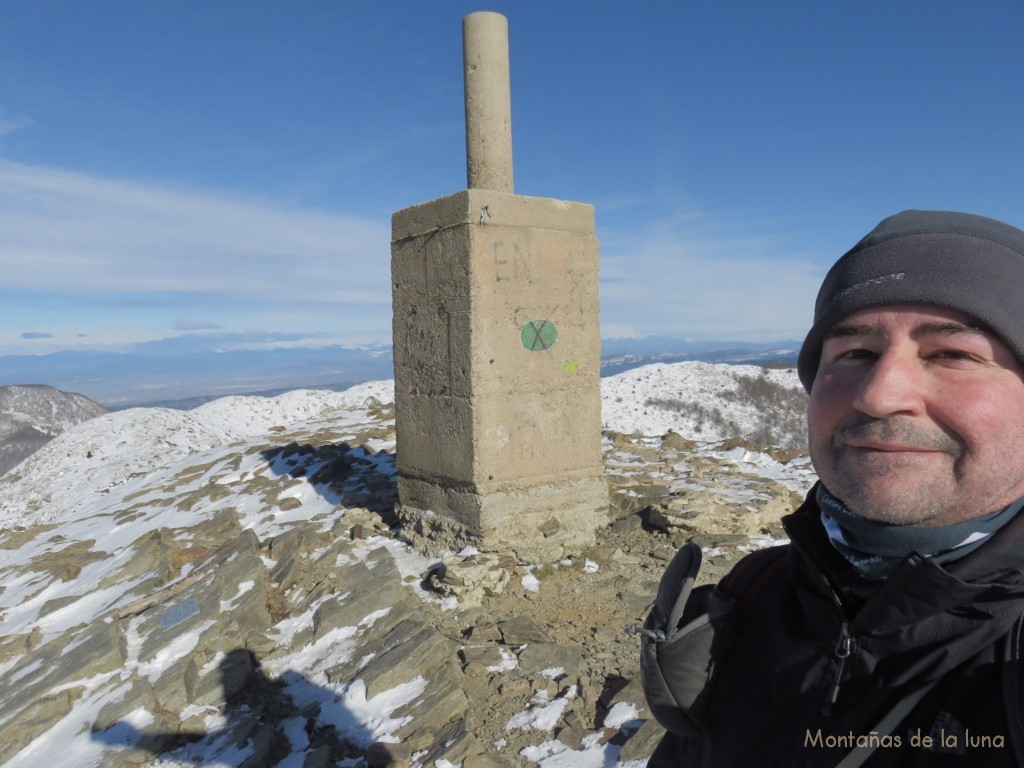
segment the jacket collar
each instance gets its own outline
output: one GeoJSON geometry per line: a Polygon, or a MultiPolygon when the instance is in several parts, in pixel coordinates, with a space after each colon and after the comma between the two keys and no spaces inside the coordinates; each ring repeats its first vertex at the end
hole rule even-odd
{"type": "Polygon", "coordinates": [[[850,624],[871,667],[890,655],[918,648],[917,664],[898,664],[900,677],[934,673],[970,656],[1004,635],[1024,609],[1024,515],[1018,515],[975,551],[945,568],[912,554],[884,581],[868,581],[835,551],[825,533],[812,489],[803,506],[782,521],[791,538],[790,577],[805,610],[820,611],[822,600],[831,603],[843,622],[850,624]]]}

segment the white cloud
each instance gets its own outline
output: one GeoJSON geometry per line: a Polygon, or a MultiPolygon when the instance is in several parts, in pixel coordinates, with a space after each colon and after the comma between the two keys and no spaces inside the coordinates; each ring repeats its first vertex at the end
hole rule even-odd
{"type": "Polygon", "coordinates": [[[626,324],[614,322],[602,322],[601,327],[601,337],[607,339],[640,338],[645,335],[637,330],[634,326],[626,324]]]}
{"type": "Polygon", "coordinates": [[[5,267],[0,284],[7,289],[88,292],[172,292],[210,294],[239,300],[356,302],[374,305],[389,305],[389,222],[331,213],[304,211],[210,193],[105,178],[57,169],[0,161],[0,229],[4,234],[5,267]]]}
{"type": "Polygon", "coordinates": [[[32,119],[20,114],[0,114],[0,138],[32,125],[32,119]]]}
{"type": "MultiPolygon", "coordinates": [[[[170,302],[179,310],[161,326],[175,321],[177,330],[254,327],[314,332],[344,326],[351,342],[390,335],[389,222],[339,213],[302,210],[217,193],[115,179],[0,160],[0,227],[4,240],[4,269],[0,275],[0,290],[136,295],[141,303],[136,312],[155,310],[157,294],[180,294],[170,302]],[[192,318],[179,300],[187,296],[200,308],[192,318]]],[[[761,340],[802,337],[810,321],[812,304],[823,270],[810,255],[788,251],[799,238],[777,223],[666,210],[666,206],[635,219],[620,212],[617,226],[600,228],[602,332],[604,337],[674,334],[703,338],[761,340]]]]}
{"type": "Polygon", "coordinates": [[[603,336],[669,333],[691,336],[746,339],[801,338],[810,323],[814,299],[822,277],[821,265],[806,254],[789,252],[787,244],[798,239],[781,232],[779,226],[763,222],[732,222],[691,214],[662,219],[643,233],[602,235],[601,290],[603,336]]]}
{"type": "Polygon", "coordinates": [[[173,330],[186,331],[213,330],[223,329],[219,323],[209,321],[201,321],[179,320],[172,324],[173,330]]]}

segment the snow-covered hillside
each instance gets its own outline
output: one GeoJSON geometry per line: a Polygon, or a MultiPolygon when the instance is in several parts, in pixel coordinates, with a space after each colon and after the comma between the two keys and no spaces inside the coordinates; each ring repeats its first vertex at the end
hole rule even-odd
{"type": "MultiPolygon", "coordinates": [[[[467,696],[493,696],[522,708],[495,726],[502,735],[490,745],[544,768],[610,765],[641,745],[645,719],[637,688],[597,705],[606,666],[636,661],[601,661],[610,648],[627,648],[619,636],[596,630],[584,655],[591,671],[568,677],[546,656],[530,674],[526,640],[517,645],[477,615],[476,633],[492,633],[485,649],[454,646],[445,628],[422,628],[422,606],[448,616],[466,596],[440,599],[422,589],[423,574],[437,565],[392,537],[374,510],[381,497],[394,497],[393,381],[366,383],[342,393],[300,390],[273,398],[230,397],[187,411],[136,409],[107,414],[70,428],[0,480],[0,755],[6,768],[153,765],[255,766],[366,765],[352,753],[341,760],[324,735],[332,732],[365,754],[397,754],[398,744],[425,744],[403,764],[453,768],[445,743],[471,745],[484,734],[447,731],[444,717],[471,709],[467,696]],[[249,736],[261,714],[251,709],[223,710],[238,653],[260,660],[261,689],[253,705],[282,707],[273,747],[249,736]],[[180,729],[198,733],[194,742],[157,759],[157,746],[144,747],[154,730],[171,740],[180,729]],[[598,725],[561,719],[565,709],[601,712],[598,725]],[[396,652],[411,625],[423,642],[405,658],[396,652]],[[456,647],[465,667],[449,669],[456,647]],[[132,606],[159,598],[153,611],[132,606]]],[[[784,507],[813,481],[806,459],[775,459],[748,443],[721,445],[720,440],[757,433],[760,418],[744,400],[743,380],[767,380],[800,396],[794,372],[682,362],[637,369],[602,381],[603,424],[616,434],[605,439],[608,470],[623,524],[647,503],[643,494],[672,495],[665,520],[683,503],[714,519],[723,505],[784,507]],[[670,430],[696,443],[674,448],[660,437],[670,430]],[[726,412],[739,432],[721,432],[724,421],[709,416],[726,412]]],[[[623,549],[593,554],[608,568],[632,568],[627,584],[656,578],[657,571],[623,549]]],[[[614,603],[635,621],[646,597],[626,591],[582,608],[585,617],[614,603]]],[[[519,612],[538,583],[522,566],[519,612]]],[[[592,586],[568,595],[569,605],[604,593],[592,586]]],[[[604,539],[651,535],[624,524],[604,539]]],[[[558,655],[568,649],[534,641],[534,651],[558,655]]],[[[667,525],[661,552],[670,556],[674,528],[667,525]]],[[[577,577],[594,579],[595,559],[577,577]]],[[[242,683],[258,672],[243,664],[242,683]]],[[[473,553],[461,553],[467,566],[477,567],[473,553]]]]}
{"type": "Polygon", "coordinates": [[[104,413],[106,409],[82,395],[66,392],[44,385],[0,385],[0,475],[5,473],[54,437],[69,428],[104,413]]]}
{"type": "MultiPolygon", "coordinates": [[[[132,409],[110,413],[84,423],[64,433],[28,459],[0,484],[0,526],[43,522],[77,513],[93,497],[130,482],[133,488],[145,486],[149,473],[183,458],[241,439],[267,433],[274,427],[325,417],[365,404],[370,398],[381,403],[394,403],[394,384],[391,380],[365,383],[342,392],[299,390],[272,398],[227,396],[190,411],[166,409],[132,409]]],[[[736,400],[739,381],[764,378],[802,397],[803,390],[794,370],[686,362],[645,366],[602,380],[602,427],[627,434],[660,435],[672,430],[691,440],[711,443],[733,437],[749,437],[766,418],[803,417],[802,411],[773,414],[754,403],[736,400]],[[733,429],[707,418],[708,413],[727,413],[733,429]],[[666,401],[680,406],[666,408],[666,401]]]]}
{"type": "Polygon", "coordinates": [[[211,402],[191,411],[137,408],[109,413],[81,424],[55,438],[0,481],[0,527],[44,523],[78,514],[96,498],[130,482],[132,488],[146,487],[150,474],[179,460],[248,437],[270,433],[275,426],[289,425],[315,418],[325,418],[375,402],[394,402],[393,381],[364,383],[343,392],[297,390],[274,398],[229,397],[211,402]]]}
{"type": "Polygon", "coordinates": [[[806,433],[805,410],[806,396],[794,369],[772,369],[743,365],[724,365],[699,362],[647,365],[602,381],[602,421],[605,428],[621,432],[660,436],[670,429],[694,440],[712,442],[735,437],[745,437],[755,442],[802,449],[806,433]]]}

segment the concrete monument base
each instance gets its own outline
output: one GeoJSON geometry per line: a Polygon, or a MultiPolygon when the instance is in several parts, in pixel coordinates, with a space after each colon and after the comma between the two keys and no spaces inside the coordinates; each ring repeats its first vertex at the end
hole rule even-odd
{"type": "Polygon", "coordinates": [[[400,504],[398,515],[402,525],[402,537],[418,549],[435,556],[458,551],[469,545],[491,552],[507,552],[523,563],[550,563],[581,552],[596,543],[595,530],[608,522],[608,488],[604,478],[583,477],[575,480],[566,479],[529,487],[481,492],[465,488],[445,487],[436,483],[406,478],[400,484],[400,504]],[[434,509],[445,510],[439,514],[434,509]]]}

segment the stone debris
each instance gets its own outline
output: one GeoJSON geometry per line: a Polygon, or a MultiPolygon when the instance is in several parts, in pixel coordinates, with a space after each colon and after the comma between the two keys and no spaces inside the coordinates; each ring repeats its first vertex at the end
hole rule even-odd
{"type": "Polygon", "coordinates": [[[708,549],[702,582],[717,578],[750,547],[768,544],[780,517],[796,505],[802,458],[773,463],[779,482],[743,468],[746,461],[776,461],[749,446],[699,447],[673,433],[653,439],[610,434],[604,444],[611,506],[596,545],[555,565],[520,563],[506,553],[465,552],[431,561],[403,544],[395,515],[394,435],[386,412],[362,433],[284,429],[267,438],[187,458],[145,488],[111,489],[109,511],[85,520],[0,531],[0,596],[5,599],[0,624],[0,763],[14,760],[24,748],[79,713],[110,768],[156,764],[160,755],[186,763],[214,742],[249,750],[242,766],[274,765],[299,750],[306,766],[432,766],[440,760],[467,768],[530,766],[522,751],[552,738],[577,751],[583,743],[616,747],[619,761],[644,760],[662,733],[646,711],[637,676],[639,641],[625,630],[642,619],[653,600],[663,568],[677,546],[692,538],[708,549]],[[346,701],[379,702],[408,691],[388,712],[385,731],[362,725],[346,701]],[[166,508],[176,509],[182,523],[153,528],[148,519],[166,508]],[[103,528],[133,531],[129,544],[115,545],[103,528]],[[31,609],[37,618],[15,633],[10,622],[31,609]],[[614,726],[604,720],[624,707],[637,714],[614,726]]]}
{"type": "Polygon", "coordinates": [[[510,563],[496,554],[476,553],[464,556],[452,556],[442,560],[441,567],[431,574],[431,584],[441,595],[457,597],[464,606],[475,606],[480,605],[484,596],[498,596],[504,591],[510,580],[510,568],[514,567],[514,561],[510,563]]]}
{"type": "Polygon", "coordinates": [[[538,623],[527,617],[517,616],[498,623],[497,627],[502,640],[505,644],[515,646],[533,643],[549,643],[550,639],[547,633],[538,623]]]}

